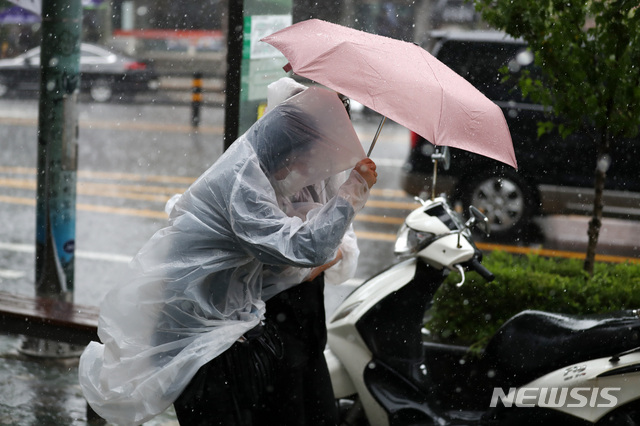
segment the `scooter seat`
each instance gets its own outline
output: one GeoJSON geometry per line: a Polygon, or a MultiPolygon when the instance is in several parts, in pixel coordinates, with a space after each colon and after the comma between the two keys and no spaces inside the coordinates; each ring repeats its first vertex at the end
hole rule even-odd
{"type": "Polygon", "coordinates": [[[510,376],[520,384],[524,384],[541,375],[562,367],[591,359],[611,356],[620,352],[640,346],[640,318],[637,310],[629,310],[600,315],[578,316],[552,313],[532,310],[527,310],[516,315],[504,324],[492,338],[486,348],[483,357],[493,368],[510,376]]]}

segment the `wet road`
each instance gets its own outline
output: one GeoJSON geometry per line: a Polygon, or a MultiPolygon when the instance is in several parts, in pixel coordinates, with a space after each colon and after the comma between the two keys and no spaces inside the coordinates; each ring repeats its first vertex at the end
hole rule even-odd
{"type": "MultiPolygon", "coordinates": [[[[223,109],[203,107],[200,127],[196,133],[190,126],[190,108],[186,106],[123,104],[109,105],[85,103],[80,106],[80,123],[76,245],[76,284],[74,295],[76,303],[98,305],[107,290],[128,279],[127,263],[150,236],[167,222],[163,206],[171,195],[184,191],[195,178],[212,164],[222,152],[223,109]]],[[[0,100],[0,268],[0,291],[33,295],[34,268],[37,101],[0,100]]],[[[67,365],[52,365],[27,361],[19,354],[20,339],[0,336],[0,411],[0,424],[53,425],[86,425],[84,404],[76,378],[77,370],[73,361],[67,365]]],[[[361,256],[353,285],[328,293],[328,305],[333,306],[357,283],[394,263],[392,252],[396,232],[408,212],[418,205],[398,187],[400,169],[408,149],[408,130],[388,122],[372,155],[379,168],[379,180],[366,207],[356,218],[355,226],[360,242],[361,256]]],[[[540,228],[552,238],[543,247],[579,250],[586,218],[574,217],[554,217],[539,220],[540,228]]],[[[614,243],[621,238],[640,238],[636,224],[607,221],[611,235],[601,239],[604,248],[610,247],[613,254],[639,257],[638,245],[621,249],[614,243]]],[[[376,118],[354,114],[354,124],[366,151],[378,125],[376,118]]],[[[175,425],[175,417],[169,412],[149,424],[175,425]]],[[[544,236],[533,245],[543,245],[544,236]]]]}

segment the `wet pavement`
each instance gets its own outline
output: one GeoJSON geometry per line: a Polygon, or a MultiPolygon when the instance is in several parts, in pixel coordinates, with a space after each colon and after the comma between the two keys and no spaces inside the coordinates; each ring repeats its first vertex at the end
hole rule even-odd
{"type": "MultiPolygon", "coordinates": [[[[41,426],[102,425],[107,424],[102,421],[88,421],[86,401],[82,395],[78,380],[77,358],[53,359],[32,358],[21,353],[22,337],[0,336],[0,425],[41,426]]],[[[178,425],[173,409],[170,409],[145,425],[163,426],[178,425]]]]}

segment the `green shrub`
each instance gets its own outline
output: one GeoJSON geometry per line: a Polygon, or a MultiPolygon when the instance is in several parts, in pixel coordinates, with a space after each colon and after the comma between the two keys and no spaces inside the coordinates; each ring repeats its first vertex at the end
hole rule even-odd
{"type": "Polygon", "coordinates": [[[474,272],[467,273],[465,284],[457,288],[456,283],[460,281],[460,273],[451,273],[445,282],[436,293],[426,326],[436,341],[468,345],[474,350],[484,347],[490,338],[507,319],[526,309],[533,309],[559,313],[576,314],[602,313],[619,310],[640,308],[640,264],[615,264],[597,263],[593,277],[584,272],[582,260],[574,259],[547,258],[535,255],[519,256],[501,252],[493,252],[484,257],[483,264],[496,275],[494,282],[487,282],[474,272]]]}

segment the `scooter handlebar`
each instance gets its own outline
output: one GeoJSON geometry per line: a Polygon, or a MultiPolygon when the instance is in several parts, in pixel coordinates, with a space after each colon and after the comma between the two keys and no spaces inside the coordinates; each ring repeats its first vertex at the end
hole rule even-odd
{"type": "Polygon", "coordinates": [[[495,279],[495,275],[484,266],[480,262],[477,257],[473,257],[469,262],[469,267],[476,272],[487,281],[492,281],[495,279]]]}

